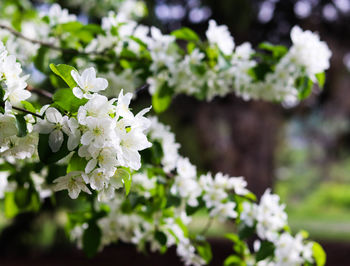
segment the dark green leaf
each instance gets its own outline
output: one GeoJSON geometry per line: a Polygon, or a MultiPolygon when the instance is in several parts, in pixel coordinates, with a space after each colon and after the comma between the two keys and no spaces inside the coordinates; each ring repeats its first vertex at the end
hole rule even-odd
{"type": "Polygon", "coordinates": [[[98,225],[94,222],[90,222],[87,229],[84,231],[83,236],[82,242],[83,244],[83,250],[88,257],[90,258],[94,256],[97,252],[100,245],[101,239],[101,234],[102,236],[101,230],[98,225]]]}
{"type": "Polygon", "coordinates": [[[67,145],[67,137],[68,136],[64,135],[64,141],[60,149],[60,150],[55,153],[54,154],[49,146],[49,134],[39,134],[39,139],[38,150],[40,161],[46,164],[49,164],[54,163],[58,161],[68,155],[70,151],[68,150],[67,145]]]}
{"type": "Polygon", "coordinates": [[[18,137],[22,137],[26,136],[27,132],[27,127],[26,122],[24,118],[24,115],[20,114],[22,115],[16,115],[16,123],[18,131],[17,134],[18,137]]]}
{"type": "Polygon", "coordinates": [[[204,259],[208,265],[212,258],[212,252],[210,244],[207,242],[205,242],[200,245],[197,245],[196,247],[199,255],[204,259]]]}
{"type": "Polygon", "coordinates": [[[230,256],[226,258],[224,262],[224,266],[246,266],[246,264],[239,256],[235,255],[230,255],[230,256]]]}
{"type": "Polygon", "coordinates": [[[49,53],[50,49],[48,48],[49,47],[41,46],[38,51],[37,54],[34,59],[34,64],[37,69],[44,73],[47,73],[48,71],[49,62],[50,58],[49,53]]]}
{"type": "Polygon", "coordinates": [[[155,234],[155,238],[162,246],[166,245],[167,241],[167,237],[164,232],[160,231],[156,231],[155,234]]]}
{"type": "Polygon", "coordinates": [[[273,255],[274,253],[274,248],[275,250],[274,244],[268,241],[262,241],[261,244],[260,248],[256,255],[256,261],[264,260],[266,258],[273,255]]]}

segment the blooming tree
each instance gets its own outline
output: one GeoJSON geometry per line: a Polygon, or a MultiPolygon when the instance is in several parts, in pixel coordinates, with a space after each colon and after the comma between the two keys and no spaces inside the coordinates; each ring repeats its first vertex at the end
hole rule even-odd
{"type": "Polygon", "coordinates": [[[0,21],[0,87],[1,97],[0,130],[0,197],[4,200],[6,216],[10,218],[23,211],[38,211],[45,198],[54,196],[56,191],[62,191],[73,200],[88,203],[87,207],[69,212],[69,226],[71,237],[90,257],[110,244],[120,241],[134,244],[140,250],[164,251],[175,245],[179,256],[186,265],[203,265],[209,263],[212,256],[209,243],[205,239],[205,231],[199,235],[192,235],[187,229],[195,213],[205,210],[209,217],[208,227],[214,218],[222,222],[230,221],[236,225],[236,231],[226,236],[234,242],[234,254],[226,258],[225,265],[323,265],[325,258],[320,245],[307,239],[307,232],[301,232],[293,236],[287,222],[287,215],[278,197],[268,189],[259,201],[247,188],[247,184],[243,177],[231,177],[222,173],[200,173],[190,161],[178,153],[179,145],[169,127],[159,122],[156,116],[145,116],[152,108],[157,113],[165,111],[176,94],[187,94],[208,102],[215,97],[234,93],[245,100],[258,99],[280,102],[291,107],[310,94],[314,85],[323,86],[331,52],[318,35],[295,26],[291,32],[292,47],[262,43],[254,50],[249,42],[237,46],[227,27],[210,20],[205,41],[189,28],[182,28],[165,35],[157,27],[147,27],[134,20],[135,10],[131,4],[139,6],[140,2],[130,1],[117,13],[111,12],[103,18],[101,25],[80,23],[75,16],[55,3],[46,11],[39,12],[31,7],[24,9],[11,1],[4,1],[0,21]],[[135,114],[128,106],[140,89],[147,89],[152,96],[152,105],[135,114]],[[251,250],[245,241],[254,236],[258,237],[251,250]],[[19,10],[24,15],[11,23],[10,18],[19,10]],[[41,80],[38,88],[34,86],[38,72],[41,80]]]}

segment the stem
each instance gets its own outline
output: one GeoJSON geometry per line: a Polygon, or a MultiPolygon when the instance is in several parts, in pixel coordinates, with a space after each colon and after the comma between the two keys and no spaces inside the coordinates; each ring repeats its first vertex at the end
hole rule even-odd
{"type": "Polygon", "coordinates": [[[13,106],[12,107],[13,109],[19,111],[29,114],[30,114],[37,117],[42,119],[44,117],[40,115],[35,113],[22,108],[17,107],[13,106]]]}
{"type": "Polygon", "coordinates": [[[144,90],[149,88],[150,85],[147,83],[146,83],[141,86],[137,88],[136,87],[135,93],[137,93],[144,90]]]}
{"type": "Polygon", "coordinates": [[[29,84],[26,89],[29,91],[37,94],[47,98],[52,99],[53,95],[53,94],[45,90],[43,90],[31,87],[29,84]]]}

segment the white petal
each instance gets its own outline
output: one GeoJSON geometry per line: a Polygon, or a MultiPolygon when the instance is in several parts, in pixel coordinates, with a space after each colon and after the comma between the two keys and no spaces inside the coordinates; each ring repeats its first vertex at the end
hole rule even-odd
{"type": "Polygon", "coordinates": [[[50,107],[46,110],[45,116],[46,115],[47,120],[52,123],[60,123],[62,120],[62,116],[60,112],[57,109],[50,107]]]}
{"type": "Polygon", "coordinates": [[[84,145],[88,145],[92,142],[93,138],[93,134],[90,132],[86,132],[86,134],[85,132],[81,138],[81,143],[84,145]]]}
{"type": "Polygon", "coordinates": [[[83,97],[83,93],[82,90],[78,87],[74,87],[72,91],[75,96],[80,99],[84,98],[83,97]]]}
{"type": "Polygon", "coordinates": [[[63,134],[61,131],[57,129],[50,133],[49,140],[49,145],[51,149],[53,152],[57,152],[60,148],[62,145],[64,139],[63,134]]]}
{"type": "Polygon", "coordinates": [[[79,144],[80,140],[80,134],[77,134],[73,135],[69,135],[68,140],[67,146],[69,151],[71,151],[75,149],[79,144]]]}
{"type": "Polygon", "coordinates": [[[95,168],[97,164],[97,160],[95,159],[91,159],[87,164],[85,168],[85,172],[88,173],[89,173],[95,168]]]}

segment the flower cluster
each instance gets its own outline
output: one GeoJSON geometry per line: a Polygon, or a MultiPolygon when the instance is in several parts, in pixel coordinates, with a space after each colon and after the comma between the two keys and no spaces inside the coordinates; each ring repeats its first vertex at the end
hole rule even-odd
{"type": "Polygon", "coordinates": [[[7,51],[2,42],[0,42],[0,81],[5,93],[2,100],[8,102],[13,105],[18,105],[22,101],[27,99],[31,96],[30,92],[26,90],[27,85],[26,81],[29,76],[21,76],[22,72],[22,69],[20,64],[16,62],[16,57],[13,55],[9,55],[7,51]]]}
{"type": "Polygon", "coordinates": [[[34,129],[41,134],[49,134],[49,146],[54,153],[60,150],[64,141],[64,136],[67,136],[67,147],[69,151],[75,151],[77,156],[86,160],[86,165],[83,171],[73,171],[55,180],[57,190],[67,189],[71,198],[77,198],[81,191],[91,193],[86,185],[89,184],[92,189],[99,192],[99,199],[107,200],[114,197],[114,190],[120,187],[120,180],[117,180],[118,167],[124,167],[137,170],[141,167],[141,159],[139,151],[151,146],[144,132],[149,126],[149,121],[143,116],[151,108],[146,108],[135,115],[130,111],[129,106],[132,94],[125,94],[121,91],[118,98],[109,100],[96,92],[106,89],[108,82],[102,78],[96,78],[96,72],[92,67],[83,71],[82,75],[73,69],[70,73],[77,85],[71,90],[77,98],[88,98],[86,104],[80,106],[76,115],[64,116],[54,107],[48,107],[45,111],[45,119],[39,119],[34,129]]]}
{"type": "MultiPolygon", "coordinates": [[[[305,242],[301,233],[297,234],[294,238],[289,232],[280,233],[288,226],[287,221],[287,215],[284,210],[285,205],[279,205],[279,196],[271,193],[270,189],[267,189],[261,199],[259,204],[247,202],[243,202],[243,210],[240,216],[243,223],[247,226],[256,228],[256,233],[261,240],[266,240],[273,243],[275,247],[273,257],[259,262],[258,265],[276,265],[280,266],[285,265],[302,265],[306,262],[312,262],[312,249],[313,243],[309,242],[305,242]]],[[[260,248],[260,241],[257,240],[255,244],[255,249],[257,252],[260,248]]]]}

